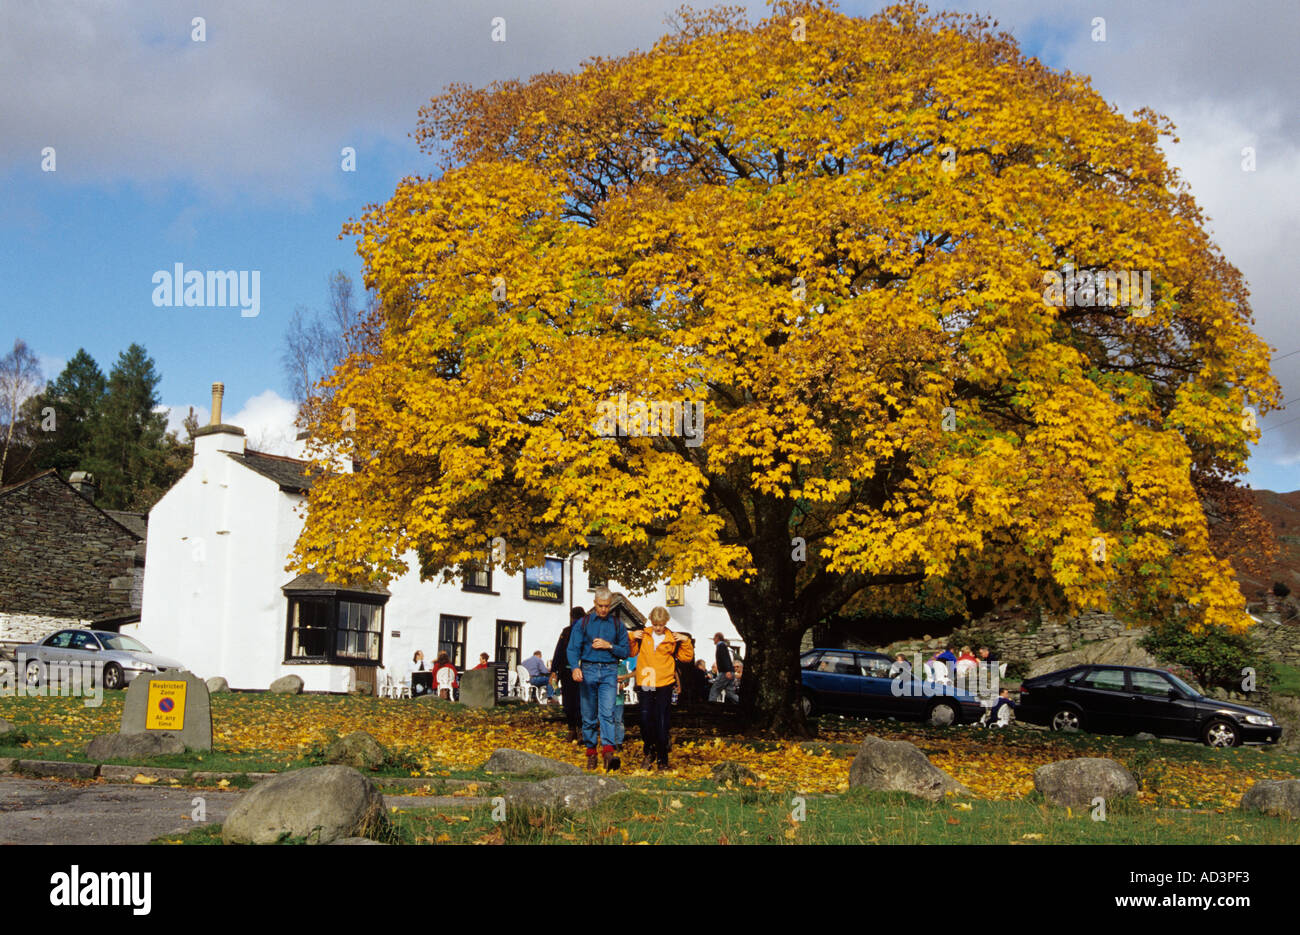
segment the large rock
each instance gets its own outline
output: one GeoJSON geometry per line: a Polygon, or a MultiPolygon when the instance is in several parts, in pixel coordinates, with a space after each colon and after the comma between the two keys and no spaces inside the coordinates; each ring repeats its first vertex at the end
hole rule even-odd
{"type": "Polygon", "coordinates": [[[1047,765],[1034,770],[1034,786],[1050,804],[1072,807],[1088,807],[1098,795],[1107,800],[1136,794],[1138,790],[1137,782],[1128,770],[1118,762],[1105,758],[1076,758],[1047,765]]]}
{"type": "Polygon", "coordinates": [[[297,694],[301,693],[304,685],[303,679],[299,676],[295,674],[290,674],[274,680],[269,687],[269,691],[273,693],[293,694],[297,694]]]}
{"type": "Polygon", "coordinates": [[[931,764],[923,752],[913,744],[905,741],[889,741],[872,735],[864,739],[850,767],[849,785],[884,791],[903,791],[932,801],[943,798],[947,794],[972,795],[969,789],[931,764]]]}
{"type": "Polygon", "coordinates": [[[135,758],[184,753],[187,746],[177,737],[169,734],[153,732],[149,733],[142,732],[133,734],[113,734],[96,736],[86,745],[85,754],[95,760],[102,760],[122,758],[135,758]]]}
{"type": "Polygon", "coordinates": [[[230,692],[228,681],[223,677],[215,676],[206,680],[206,685],[210,694],[215,693],[230,692]]]}
{"type": "Polygon", "coordinates": [[[1300,780],[1292,779],[1279,781],[1260,781],[1248,789],[1241,799],[1240,807],[1245,810],[1256,811],[1300,821],[1300,780]]]}
{"type": "Polygon", "coordinates": [[[596,775],[580,774],[560,776],[534,783],[526,783],[512,789],[506,796],[507,807],[513,806],[536,807],[557,809],[562,808],[575,812],[589,809],[610,797],[627,790],[626,785],[615,779],[596,775]]]}
{"type": "Polygon", "coordinates": [[[380,833],[386,825],[383,798],[372,782],[355,769],[340,765],[328,765],[292,771],[265,779],[243,794],[223,825],[222,838],[225,843],[271,844],[286,836],[306,839],[307,843],[322,844],[353,837],[370,837],[380,833]]]}
{"type": "Polygon", "coordinates": [[[121,734],[162,733],[178,737],[187,750],[204,752],[212,750],[212,723],[209,693],[204,681],[188,671],[171,669],[155,673],[141,674],[129,684],[124,700],[120,728],[121,734]]]}
{"type": "Polygon", "coordinates": [[[366,731],[358,730],[330,744],[325,751],[325,757],[328,763],[345,765],[360,769],[374,769],[382,766],[388,758],[388,752],[375,738],[366,731]]]}
{"type": "Polygon", "coordinates": [[[554,775],[570,775],[581,774],[582,770],[576,765],[519,750],[508,748],[496,749],[483,767],[484,771],[507,774],[548,773],[554,775]]]}
{"type": "Polygon", "coordinates": [[[1126,665],[1144,667],[1159,667],[1158,661],[1138,644],[1148,631],[1144,629],[1136,629],[1116,637],[1085,644],[1076,649],[1041,657],[1030,663],[1026,679],[1078,665],[1094,663],[1113,665],[1126,665]]]}
{"type": "Polygon", "coordinates": [[[463,673],[460,677],[460,702],[470,707],[481,708],[490,708],[495,706],[495,672],[492,667],[482,669],[471,669],[463,673]]]}

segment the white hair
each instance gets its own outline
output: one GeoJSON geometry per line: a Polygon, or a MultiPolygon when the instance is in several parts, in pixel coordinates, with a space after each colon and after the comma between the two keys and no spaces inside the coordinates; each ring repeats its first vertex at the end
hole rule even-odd
{"type": "Polygon", "coordinates": [[[607,587],[602,586],[596,589],[592,598],[596,601],[602,601],[611,600],[613,596],[612,591],[607,587]]]}

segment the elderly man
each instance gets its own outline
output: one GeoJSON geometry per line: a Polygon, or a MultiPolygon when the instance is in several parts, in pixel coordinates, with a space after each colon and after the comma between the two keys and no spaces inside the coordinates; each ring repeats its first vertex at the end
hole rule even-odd
{"type": "Polygon", "coordinates": [[[594,592],[594,610],[573,623],[566,657],[574,680],[580,688],[583,740],[586,747],[588,771],[596,769],[598,737],[604,768],[609,771],[613,757],[613,744],[618,734],[614,724],[618,662],[630,655],[628,635],[623,623],[611,614],[613,595],[609,588],[601,587],[594,592]]]}
{"type": "Polygon", "coordinates": [[[530,658],[525,660],[522,664],[529,674],[529,682],[532,686],[545,689],[546,696],[548,704],[554,697],[554,691],[550,683],[550,677],[551,671],[544,661],[540,648],[530,658]]]}

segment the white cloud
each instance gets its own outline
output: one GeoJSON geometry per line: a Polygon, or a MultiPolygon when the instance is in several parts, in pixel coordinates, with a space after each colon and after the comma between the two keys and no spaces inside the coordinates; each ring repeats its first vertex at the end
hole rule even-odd
{"type": "MultiPolygon", "coordinates": [[[[248,399],[238,411],[232,413],[229,404],[223,407],[222,422],[244,428],[247,449],[275,454],[292,455],[297,447],[296,441],[297,429],[293,423],[298,410],[295,403],[269,389],[248,399]]],[[[182,439],[186,437],[183,422],[190,405],[160,407],[168,412],[168,429],[176,432],[182,439]]],[[[200,425],[206,425],[210,420],[211,409],[195,404],[193,408],[200,425]]]]}

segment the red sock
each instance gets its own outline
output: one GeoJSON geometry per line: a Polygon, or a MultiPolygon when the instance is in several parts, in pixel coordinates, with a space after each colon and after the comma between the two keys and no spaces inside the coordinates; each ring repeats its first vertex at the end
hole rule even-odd
{"type": "Polygon", "coordinates": [[[601,748],[603,752],[612,752],[613,750],[612,745],[605,745],[601,748]]]}
{"type": "Polygon", "coordinates": [[[596,756],[596,748],[587,748],[587,756],[596,756]]]}

